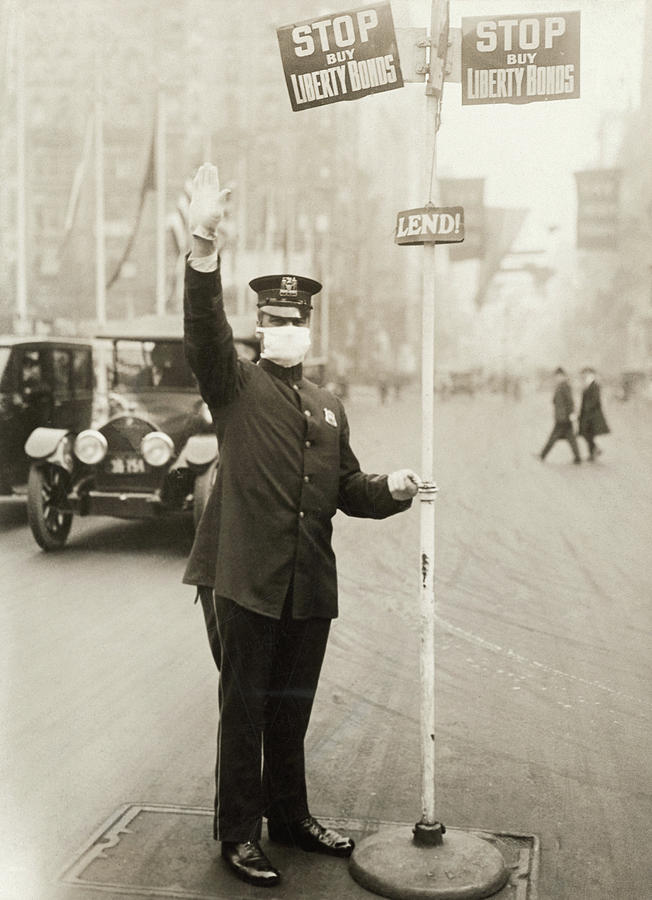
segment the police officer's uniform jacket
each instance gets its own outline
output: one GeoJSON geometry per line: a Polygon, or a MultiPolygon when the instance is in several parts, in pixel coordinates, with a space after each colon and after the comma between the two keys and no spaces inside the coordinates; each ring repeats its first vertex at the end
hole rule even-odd
{"type": "Polygon", "coordinates": [[[185,352],[215,423],[220,452],[215,484],[200,522],[183,580],[187,584],[212,586],[216,593],[262,615],[279,618],[291,584],[293,618],[337,617],[337,586],[335,557],[331,546],[332,518],[339,507],[347,515],[381,519],[408,508],[411,501],[394,501],[387,486],[387,476],[364,474],[349,444],[349,429],[343,406],[336,396],[303,377],[301,365],[285,368],[263,359],[257,364],[238,358],[231,329],[224,313],[220,272],[196,272],[188,263],[184,301],[185,352]]]}

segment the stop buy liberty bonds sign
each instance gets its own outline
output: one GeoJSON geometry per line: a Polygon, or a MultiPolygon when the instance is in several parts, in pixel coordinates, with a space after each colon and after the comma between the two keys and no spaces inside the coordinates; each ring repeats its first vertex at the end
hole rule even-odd
{"type": "Polygon", "coordinates": [[[390,3],[380,2],[369,6],[322,16],[276,29],[292,109],[296,111],[344,100],[354,100],[366,95],[403,87],[403,82],[390,3]]]}
{"type": "Polygon", "coordinates": [[[523,103],[538,101],[580,98],[580,11],[531,15],[505,15],[462,18],[462,49],[461,60],[462,104],[523,103]]]}

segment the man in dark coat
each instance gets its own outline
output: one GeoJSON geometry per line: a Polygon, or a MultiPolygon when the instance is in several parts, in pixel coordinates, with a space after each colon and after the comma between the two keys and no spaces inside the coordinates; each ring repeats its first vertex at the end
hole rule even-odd
{"type": "Polygon", "coordinates": [[[568,441],[572,450],[575,464],[582,463],[573,427],[574,411],[574,405],[571,388],[565,370],[559,366],[555,371],[556,387],[553,395],[554,417],[554,425],[546,444],[539,455],[541,460],[543,461],[557,440],[564,439],[568,441]]]}
{"type": "Polygon", "coordinates": [[[227,866],[240,878],[255,885],[272,886],[281,878],[259,845],[264,815],[270,840],[345,858],[352,853],[353,840],[321,825],[309,812],[306,788],[304,743],[330,626],[338,611],[335,557],[331,545],[332,519],[338,508],[351,516],[383,518],[408,508],[418,488],[418,476],[408,468],[383,476],[363,473],[349,443],[349,425],[339,398],[303,377],[302,363],[308,349],[311,299],[322,287],[312,279],[288,275],[261,277],[249,283],[258,295],[258,330],[262,345],[259,364],[238,358],[223,304],[216,239],[224,200],[215,166],[202,165],[194,179],[191,208],[192,248],[185,275],[184,320],[186,354],[215,423],[220,452],[215,482],[198,527],[183,581],[198,587],[214,656],[220,667],[214,835],[227,866]]]}
{"type": "Polygon", "coordinates": [[[594,461],[597,456],[602,452],[595,442],[595,436],[609,433],[610,431],[603,413],[601,402],[600,388],[596,380],[596,374],[594,369],[586,366],[582,371],[585,383],[582,396],[578,425],[579,434],[583,436],[587,443],[590,461],[594,461]]]}

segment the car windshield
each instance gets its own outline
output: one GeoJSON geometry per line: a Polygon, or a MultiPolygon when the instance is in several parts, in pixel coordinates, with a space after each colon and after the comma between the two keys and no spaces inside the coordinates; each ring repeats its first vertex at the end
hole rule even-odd
{"type": "Polygon", "coordinates": [[[129,392],[175,389],[196,389],[195,379],[185,359],[182,342],[170,340],[150,341],[142,341],[130,339],[116,339],[114,343],[113,366],[111,383],[114,390],[129,392]]]}
{"type": "Polygon", "coordinates": [[[11,348],[7,347],[0,347],[0,391],[4,392],[10,389],[9,388],[6,383],[9,373],[5,371],[7,369],[7,365],[11,355],[11,348]]]}

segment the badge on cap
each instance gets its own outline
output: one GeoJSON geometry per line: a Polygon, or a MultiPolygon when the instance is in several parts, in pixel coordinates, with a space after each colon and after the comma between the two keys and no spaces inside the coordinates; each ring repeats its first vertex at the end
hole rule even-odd
{"type": "Polygon", "coordinates": [[[337,421],[335,415],[331,409],[327,408],[323,408],[324,416],[326,422],[333,427],[337,427],[337,421]]]}
{"type": "Polygon", "coordinates": [[[298,291],[297,278],[293,276],[283,275],[281,279],[279,294],[280,297],[297,297],[298,291]]]}

